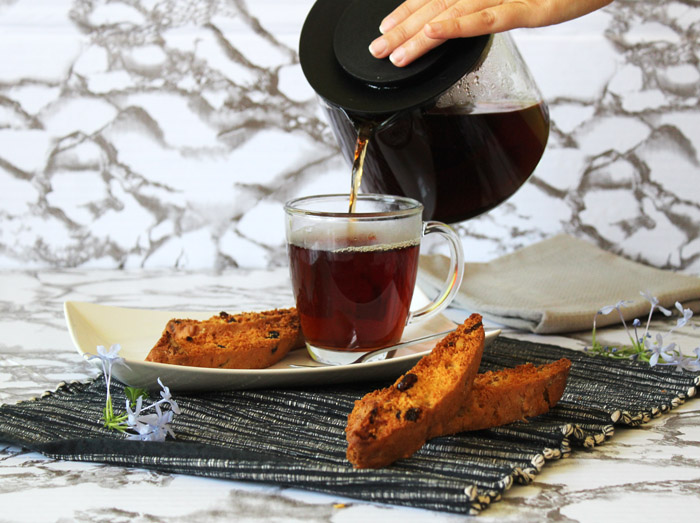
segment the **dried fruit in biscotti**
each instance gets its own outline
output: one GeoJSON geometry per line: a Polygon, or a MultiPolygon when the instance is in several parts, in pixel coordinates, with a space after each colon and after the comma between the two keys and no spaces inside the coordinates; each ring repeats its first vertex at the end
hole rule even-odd
{"type": "Polygon", "coordinates": [[[546,413],[558,403],[564,391],[571,366],[570,360],[563,358],[554,362],[538,366],[528,363],[514,368],[488,372],[476,376],[469,396],[453,418],[438,430],[434,429],[431,437],[496,427],[546,413]]]}
{"type": "Polygon", "coordinates": [[[249,312],[232,315],[224,312],[203,321],[187,319],[173,319],[168,322],[159,340],[149,353],[146,361],[198,367],[237,369],[258,369],[268,367],[278,362],[291,350],[304,346],[304,340],[301,332],[299,318],[295,308],[256,312],[249,312]]]}
{"type": "Polygon", "coordinates": [[[356,403],[348,419],[346,434],[348,443],[347,458],[356,468],[375,468],[385,466],[398,459],[410,456],[424,444],[434,430],[438,430],[454,416],[461,404],[465,402],[479,366],[484,344],[484,333],[480,315],[474,314],[455,330],[444,338],[406,374],[398,379],[392,386],[368,394],[356,403]]]}

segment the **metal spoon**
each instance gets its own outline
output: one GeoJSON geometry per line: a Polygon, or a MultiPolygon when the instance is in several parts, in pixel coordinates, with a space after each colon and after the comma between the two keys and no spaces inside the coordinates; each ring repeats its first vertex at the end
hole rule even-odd
{"type": "Polygon", "coordinates": [[[451,329],[449,330],[424,336],[390,346],[375,350],[370,352],[364,353],[356,359],[347,363],[340,365],[333,365],[315,361],[313,364],[289,364],[288,366],[294,368],[328,366],[328,367],[350,365],[365,362],[376,356],[428,341],[443,337],[456,329],[451,329]]]}

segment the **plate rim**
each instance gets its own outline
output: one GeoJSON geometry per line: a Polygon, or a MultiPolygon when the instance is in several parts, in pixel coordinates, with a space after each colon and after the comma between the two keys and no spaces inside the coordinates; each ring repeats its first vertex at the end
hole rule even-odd
{"type": "MultiPolygon", "coordinates": [[[[253,377],[260,375],[266,378],[303,376],[312,373],[315,377],[322,374],[331,377],[335,374],[343,374],[354,368],[353,372],[359,372],[363,370],[377,370],[384,366],[389,367],[416,361],[431,352],[432,348],[423,351],[407,354],[393,358],[348,365],[328,366],[324,365],[293,368],[231,369],[223,369],[169,364],[122,357],[127,365],[137,365],[145,370],[149,370],[156,374],[160,371],[190,373],[221,378],[240,378],[253,377]]],[[[87,356],[96,354],[96,346],[91,350],[83,347],[74,329],[75,314],[85,318],[84,309],[91,309],[105,311],[125,311],[131,313],[157,314],[178,316],[183,315],[210,316],[216,313],[199,310],[180,311],[165,309],[156,309],[137,307],[125,307],[73,300],[64,301],[64,315],[71,338],[78,353],[85,359],[97,367],[101,369],[101,362],[95,359],[88,359],[87,356]]],[[[501,329],[495,329],[485,332],[487,342],[501,334],[501,329]]],[[[451,323],[457,328],[457,323],[445,317],[451,323]]],[[[268,310],[261,307],[259,310],[268,310]]]]}

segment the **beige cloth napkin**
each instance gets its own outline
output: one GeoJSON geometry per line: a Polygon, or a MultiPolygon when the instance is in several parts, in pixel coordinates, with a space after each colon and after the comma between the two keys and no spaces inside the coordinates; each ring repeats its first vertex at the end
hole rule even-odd
{"type": "MultiPolygon", "coordinates": [[[[588,242],[564,235],[558,235],[487,263],[466,263],[465,277],[453,305],[481,314],[487,319],[500,324],[537,333],[555,333],[591,330],[595,313],[603,307],[627,300],[633,302],[621,309],[626,320],[638,318],[643,321],[649,310],[650,304],[639,292],[648,290],[666,308],[673,309],[676,301],[695,311],[700,310],[700,278],[666,271],[639,264],[602,250],[588,242]]],[[[419,276],[421,285],[436,288],[441,287],[448,273],[449,259],[440,255],[421,256],[419,276]]],[[[598,316],[597,323],[599,327],[620,322],[618,313],[614,310],[611,314],[598,316]]]]}

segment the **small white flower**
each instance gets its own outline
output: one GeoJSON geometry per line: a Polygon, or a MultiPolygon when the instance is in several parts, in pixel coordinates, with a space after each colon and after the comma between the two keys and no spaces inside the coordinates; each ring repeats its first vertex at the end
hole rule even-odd
{"type": "Polygon", "coordinates": [[[656,365],[660,357],[667,361],[673,360],[673,355],[668,353],[676,347],[675,341],[664,347],[663,344],[663,337],[660,333],[656,333],[656,342],[650,342],[648,338],[643,341],[646,347],[652,354],[649,362],[652,367],[656,365]]]}
{"type": "Polygon", "coordinates": [[[139,433],[135,434],[130,434],[127,438],[131,440],[152,441],[164,441],[167,435],[171,435],[174,439],[175,435],[170,426],[174,416],[174,412],[170,410],[162,411],[158,404],[154,404],[157,413],[140,416],[137,421],[137,426],[133,428],[139,433]]]}
{"type": "Polygon", "coordinates": [[[693,350],[693,351],[697,357],[693,359],[689,357],[683,359],[681,363],[682,368],[686,370],[695,371],[700,371],[700,345],[693,350]]]}
{"type": "Polygon", "coordinates": [[[103,358],[114,361],[123,359],[117,356],[121,349],[120,344],[112,344],[108,351],[104,346],[100,345],[97,346],[98,357],[100,356],[103,358]]]}
{"type": "MultiPolygon", "coordinates": [[[[622,347],[622,353],[634,360],[641,358],[648,359],[650,366],[662,365],[667,366],[673,365],[678,370],[700,371],[700,345],[694,349],[695,358],[686,356],[678,345],[674,341],[664,346],[664,336],[658,333],[653,341],[649,329],[650,323],[655,307],[668,317],[672,314],[669,310],[659,305],[659,300],[647,290],[639,292],[651,305],[643,334],[639,336],[638,329],[642,324],[640,320],[635,318],[632,323],[634,331],[634,337],[632,337],[621,309],[631,302],[622,300],[614,305],[606,306],[597,311],[593,319],[593,340],[594,352],[602,354],[613,354],[620,355],[621,351],[615,348],[611,350],[596,343],[596,320],[598,315],[607,314],[617,309],[621,321],[630,338],[632,345],[628,347],[622,347]]],[[[675,306],[681,315],[675,326],[665,334],[670,335],[676,330],[687,326],[693,315],[693,310],[683,307],[680,302],[675,302],[675,306]]]]}
{"type": "Polygon", "coordinates": [[[598,312],[598,314],[606,315],[610,313],[615,310],[620,311],[620,309],[625,307],[633,302],[626,300],[620,300],[614,305],[605,306],[601,308],[598,312]]]}
{"type": "Polygon", "coordinates": [[[659,305],[659,300],[649,292],[647,289],[646,291],[640,291],[640,294],[651,303],[651,309],[657,308],[666,316],[671,316],[671,311],[659,305]]]}
{"type": "Polygon", "coordinates": [[[128,398],[126,401],[127,423],[131,429],[139,425],[139,419],[141,415],[142,405],[143,401],[143,397],[139,396],[136,402],[134,409],[132,411],[131,404],[128,398]]]}
{"type": "Polygon", "coordinates": [[[170,406],[171,410],[176,414],[180,414],[181,412],[178,405],[172,398],[169,388],[163,384],[159,377],[157,380],[159,384],[163,389],[160,394],[162,399],[158,402],[167,402],[170,406]]]}
{"type": "Polygon", "coordinates": [[[669,363],[675,365],[677,371],[681,371],[685,370],[692,371],[696,371],[700,370],[700,363],[697,359],[693,359],[689,357],[684,357],[681,353],[674,360],[669,363]]]}
{"type": "Polygon", "coordinates": [[[656,306],[659,304],[659,300],[654,296],[651,293],[648,289],[647,290],[641,291],[640,290],[640,295],[641,295],[650,302],[652,306],[656,306]]]}
{"type": "Polygon", "coordinates": [[[112,344],[109,350],[101,345],[96,347],[97,354],[84,356],[89,360],[100,359],[106,383],[106,403],[103,418],[106,427],[121,431],[129,430],[134,433],[126,434],[128,439],[135,439],[147,441],[164,441],[167,435],[175,436],[170,426],[175,414],[181,413],[179,407],[172,397],[169,388],[165,386],[158,377],[158,382],[162,388],[161,399],[153,404],[143,407],[143,396],[139,395],[133,408],[129,399],[126,399],[126,415],[115,416],[112,409],[112,402],[110,393],[112,368],[115,363],[126,365],[123,358],[117,356],[122,347],[118,344],[112,344]],[[159,406],[165,403],[169,404],[169,409],[164,412],[159,406]],[[155,408],[155,413],[146,414],[142,413],[149,408],[155,408]]]}
{"type": "Polygon", "coordinates": [[[84,355],[89,360],[99,359],[102,364],[103,370],[105,374],[105,378],[108,378],[108,373],[111,374],[112,365],[115,363],[124,363],[123,358],[119,357],[118,354],[122,347],[118,344],[113,344],[108,351],[104,346],[100,345],[96,346],[97,354],[95,355],[84,355]]]}
{"type": "Polygon", "coordinates": [[[676,308],[681,313],[682,317],[678,319],[675,327],[671,329],[671,332],[675,330],[683,327],[687,325],[688,321],[692,318],[693,314],[692,310],[688,308],[683,308],[682,304],[678,300],[675,304],[676,308]]]}

